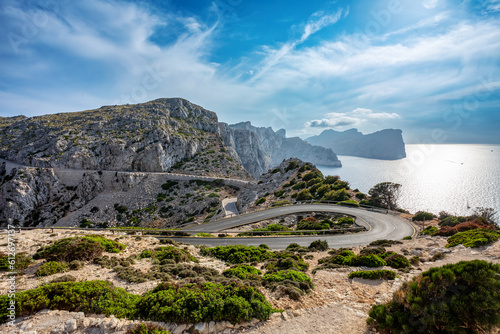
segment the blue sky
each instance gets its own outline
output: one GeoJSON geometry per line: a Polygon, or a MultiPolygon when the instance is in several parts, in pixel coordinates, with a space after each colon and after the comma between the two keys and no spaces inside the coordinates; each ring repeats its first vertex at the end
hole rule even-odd
{"type": "Polygon", "coordinates": [[[500,143],[500,0],[449,0],[267,1],[253,0],[179,1],[57,0],[43,1],[3,0],[0,6],[0,116],[33,115],[90,109],[105,105],[143,102],[162,97],[182,97],[217,113],[221,121],[232,123],[249,120],[256,125],[287,129],[289,136],[309,137],[326,129],[344,130],[355,127],[366,133],[386,128],[401,128],[407,142],[500,143]]]}

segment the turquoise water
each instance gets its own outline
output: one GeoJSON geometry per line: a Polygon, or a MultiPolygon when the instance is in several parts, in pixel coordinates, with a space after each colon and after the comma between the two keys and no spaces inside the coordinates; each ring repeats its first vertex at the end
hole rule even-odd
{"type": "Polygon", "coordinates": [[[437,213],[443,210],[456,214],[463,215],[470,214],[475,206],[491,207],[500,213],[500,145],[477,145],[473,144],[461,145],[452,145],[406,145],[407,158],[394,161],[388,161],[345,156],[338,156],[344,167],[336,168],[317,166],[326,175],[339,175],[342,179],[350,182],[352,190],[356,188],[365,193],[376,184],[385,181],[395,182],[402,185],[400,198],[398,204],[403,208],[413,212],[421,210],[437,213]]]}

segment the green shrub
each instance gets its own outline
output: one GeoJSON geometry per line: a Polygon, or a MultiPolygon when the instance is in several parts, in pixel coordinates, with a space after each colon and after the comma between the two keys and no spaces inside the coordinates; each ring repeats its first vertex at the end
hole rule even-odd
{"type": "Polygon", "coordinates": [[[186,262],[190,261],[195,262],[200,262],[186,250],[177,248],[173,246],[165,246],[167,247],[161,246],[163,247],[156,247],[153,251],[149,250],[145,250],[138,256],[141,258],[148,258],[150,257],[158,260],[159,261],[167,260],[168,259],[173,260],[177,263],[182,262],[186,262]]]}
{"type": "Polygon", "coordinates": [[[33,257],[35,259],[46,259],[50,261],[64,261],[69,263],[75,260],[90,261],[101,256],[104,250],[104,246],[99,242],[93,239],[78,237],[74,237],[72,238],[67,238],[59,240],[48,246],[39,248],[33,257]]]}
{"type": "Polygon", "coordinates": [[[350,183],[346,181],[336,180],[333,185],[333,189],[336,190],[344,189],[348,190],[350,189],[349,184],[350,183]]]}
{"type": "Polygon", "coordinates": [[[354,219],[351,217],[341,217],[337,222],[338,225],[345,225],[349,226],[354,224],[354,219]]]}
{"type": "Polygon", "coordinates": [[[86,218],[85,218],[81,220],[80,225],[81,228],[87,228],[93,225],[93,222],[92,222],[86,218]]]}
{"type": "Polygon", "coordinates": [[[412,236],[407,236],[402,239],[404,240],[412,240],[413,239],[412,236]]]}
{"type": "Polygon", "coordinates": [[[249,246],[239,245],[231,245],[227,246],[219,246],[211,248],[203,248],[200,253],[205,256],[212,256],[220,259],[225,261],[229,263],[238,264],[254,262],[262,262],[273,257],[274,257],[274,253],[260,247],[249,246]]]}
{"type": "Polygon", "coordinates": [[[306,189],[299,192],[296,198],[297,201],[305,201],[310,200],[314,198],[311,194],[309,190],[306,189]]]}
{"type": "Polygon", "coordinates": [[[389,247],[395,244],[402,244],[402,242],[394,240],[383,239],[379,239],[379,240],[374,241],[369,244],[371,246],[376,246],[389,247]]]}
{"type": "Polygon", "coordinates": [[[257,205],[259,205],[265,202],[266,202],[267,198],[265,197],[263,197],[259,199],[254,203],[257,205]]]}
{"type": "Polygon", "coordinates": [[[279,201],[272,203],[272,207],[277,207],[287,205],[293,204],[288,200],[281,200],[283,201],[279,201]]]}
{"type": "Polygon", "coordinates": [[[349,276],[351,279],[356,277],[366,279],[380,279],[393,280],[396,278],[396,274],[394,271],[388,270],[376,270],[374,271],[355,271],[350,273],[349,276]]]}
{"type": "Polygon", "coordinates": [[[362,193],[356,193],[355,197],[361,200],[366,199],[367,195],[366,197],[366,194],[362,193]]]}
{"type": "Polygon", "coordinates": [[[387,254],[382,254],[380,257],[386,261],[387,265],[393,268],[398,269],[411,267],[411,264],[409,260],[404,256],[400,254],[392,253],[385,253],[387,254]]]}
{"type": "Polygon", "coordinates": [[[69,263],[69,268],[72,270],[78,270],[84,267],[84,263],[83,261],[75,260],[69,263]]]}
{"type": "Polygon", "coordinates": [[[341,189],[339,190],[333,190],[329,192],[327,192],[324,196],[325,199],[331,201],[344,201],[349,200],[350,197],[346,189],[341,189]]]}
{"type": "Polygon", "coordinates": [[[167,190],[171,189],[171,188],[176,186],[178,183],[179,182],[175,181],[170,180],[168,181],[161,186],[163,190],[167,190]]]}
{"type": "Polygon", "coordinates": [[[311,172],[310,172],[304,175],[302,179],[306,182],[308,181],[316,178],[323,179],[323,177],[322,173],[318,170],[315,171],[311,172]]]}
{"type": "Polygon", "coordinates": [[[466,247],[474,248],[482,246],[493,242],[499,239],[500,235],[500,232],[495,231],[487,229],[475,229],[467,231],[460,232],[448,238],[448,243],[446,246],[447,248],[462,244],[466,247]]]}
{"type": "Polygon", "coordinates": [[[226,286],[215,283],[176,285],[164,283],[144,295],[137,304],[137,313],[141,318],[155,321],[183,323],[190,323],[216,321],[229,321],[233,323],[248,321],[254,318],[263,320],[268,319],[274,310],[261,293],[254,288],[234,282],[226,286]]]}
{"type": "Polygon", "coordinates": [[[369,246],[370,247],[366,247],[360,251],[360,255],[367,255],[371,254],[380,255],[386,253],[386,249],[384,247],[380,246],[375,247],[369,246]]]}
{"type": "Polygon", "coordinates": [[[306,219],[304,219],[297,223],[297,230],[326,230],[330,229],[330,224],[326,223],[316,222],[318,221],[313,221],[306,219]]]}
{"type": "Polygon", "coordinates": [[[435,216],[434,214],[422,211],[419,211],[413,216],[412,221],[427,221],[432,220],[436,217],[435,216]]]}
{"type": "Polygon", "coordinates": [[[68,271],[68,267],[67,264],[59,262],[54,261],[50,261],[44,263],[36,270],[35,275],[39,277],[52,275],[57,273],[64,272],[68,271]]]}
{"type": "Polygon", "coordinates": [[[464,261],[430,269],[403,286],[388,304],[374,305],[369,313],[370,318],[368,322],[375,326],[381,333],[483,333],[500,324],[500,265],[476,260],[468,262],[464,261]]]}
{"type": "Polygon", "coordinates": [[[437,227],[433,226],[427,226],[421,233],[421,234],[430,235],[428,236],[433,236],[437,234],[439,230],[437,227]]]}
{"type": "Polygon", "coordinates": [[[314,240],[308,247],[308,249],[314,251],[326,251],[329,247],[329,246],[326,240],[314,240]]]}
{"type": "Polygon", "coordinates": [[[278,197],[282,196],[285,192],[285,190],[281,190],[274,192],[274,196],[277,197],[278,197]]]}
{"type": "Polygon", "coordinates": [[[208,197],[211,198],[218,198],[220,197],[217,193],[213,192],[209,194],[208,197]]]}
{"type": "Polygon", "coordinates": [[[288,251],[282,251],[280,252],[276,252],[273,257],[267,261],[264,267],[269,272],[292,269],[299,271],[306,271],[309,267],[308,263],[305,262],[301,255],[296,254],[288,251]]]}
{"type": "Polygon", "coordinates": [[[292,299],[296,299],[300,298],[300,295],[294,295],[294,288],[299,290],[302,292],[306,292],[314,288],[314,286],[310,278],[305,274],[301,272],[293,270],[284,270],[270,273],[266,273],[263,277],[263,282],[265,286],[273,290],[278,286],[282,285],[289,288],[288,293],[292,299]]]}
{"type": "Polygon", "coordinates": [[[357,203],[355,200],[345,200],[343,201],[342,201],[336,204],[339,204],[337,205],[350,206],[359,207],[358,201],[357,203]]]}
{"type": "Polygon", "coordinates": [[[126,334],[170,334],[170,332],[161,326],[150,323],[141,323],[143,324],[138,324],[132,327],[127,330],[126,334]]]}
{"type": "Polygon", "coordinates": [[[229,277],[235,276],[243,280],[259,280],[261,279],[260,275],[263,273],[261,271],[252,266],[246,265],[238,265],[226,270],[222,273],[224,276],[229,277]]]}
{"type": "Polygon", "coordinates": [[[297,161],[294,160],[290,162],[287,167],[285,171],[288,172],[288,171],[296,169],[298,166],[298,165],[297,161]]]}
{"type": "Polygon", "coordinates": [[[370,255],[364,255],[356,256],[352,261],[350,265],[353,266],[378,267],[381,267],[387,265],[386,261],[385,261],[380,257],[376,255],[372,254],[368,254],[370,255]]]}
{"type": "Polygon", "coordinates": [[[22,253],[16,253],[14,257],[9,259],[8,255],[3,253],[0,253],[0,270],[6,271],[23,270],[27,268],[33,261],[33,259],[25,253],[21,252],[22,253]],[[12,268],[10,267],[13,266],[12,268]]]}
{"type": "MultiPolygon", "coordinates": [[[[135,304],[142,297],[128,293],[123,289],[114,287],[112,283],[104,281],[86,281],[84,282],[73,282],[53,283],[40,286],[35,289],[24,291],[20,291],[16,293],[16,317],[28,316],[38,312],[44,309],[59,310],[63,310],[96,314],[114,315],[117,317],[126,317],[133,318],[135,311],[135,304]]],[[[9,299],[7,295],[0,295],[0,320],[3,322],[7,321],[9,299]]]]}
{"type": "Polygon", "coordinates": [[[291,243],[293,244],[289,244],[286,248],[287,251],[294,252],[306,252],[310,250],[306,247],[300,246],[300,245],[296,243],[291,243]]]}

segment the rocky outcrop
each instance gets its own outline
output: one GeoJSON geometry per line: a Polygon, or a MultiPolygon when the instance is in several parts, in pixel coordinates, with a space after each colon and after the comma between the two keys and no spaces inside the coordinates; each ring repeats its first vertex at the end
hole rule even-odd
{"type": "Polygon", "coordinates": [[[213,139],[218,137],[219,130],[217,117],[215,113],[180,98],[160,99],[141,104],[118,106],[107,106],[94,110],[79,112],[39,116],[30,118],[22,117],[0,119],[0,138],[0,157],[22,164],[38,167],[52,167],[80,169],[157,172],[166,171],[178,162],[191,158],[208,147],[213,139]]]}
{"type": "Polygon", "coordinates": [[[385,160],[394,160],[401,159],[406,157],[405,146],[402,136],[402,131],[398,129],[387,129],[370,134],[364,135],[356,129],[352,129],[342,132],[331,130],[325,130],[319,135],[307,138],[306,141],[311,144],[329,148],[340,155],[346,155],[385,160]]]}
{"type": "Polygon", "coordinates": [[[302,160],[325,166],[340,167],[341,163],[331,149],[326,149],[322,147],[310,145],[297,137],[290,138],[286,138],[285,130],[282,129],[275,133],[271,128],[257,127],[252,126],[250,122],[243,122],[238,124],[230,125],[223,123],[219,123],[220,133],[225,145],[235,152],[242,164],[249,173],[256,177],[265,172],[272,167],[279,165],[283,160],[292,157],[297,157],[302,160]]]}

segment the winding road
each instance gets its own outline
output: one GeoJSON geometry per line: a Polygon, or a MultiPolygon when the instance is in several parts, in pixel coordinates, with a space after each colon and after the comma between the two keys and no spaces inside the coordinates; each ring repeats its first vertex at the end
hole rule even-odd
{"type": "Polygon", "coordinates": [[[343,207],[338,205],[318,204],[300,204],[268,209],[227,218],[197,226],[184,229],[184,231],[191,231],[216,233],[226,229],[244,225],[284,215],[305,212],[331,212],[349,214],[357,217],[357,224],[364,226],[369,230],[361,233],[321,236],[277,236],[242,238],[171,238],[177,241],[186,243],[211,246],[240,244],[257,246],[264,243],[275,249],[284,249],[291,243],[296,243],[303,246],[308,246],[312,241],[317,239],[326,240],[331,248],[351,247],[367,244],[375,240],[386,239],[399,240],[406,236],[414,235],[416,232],[413,226],[404,220],[393,215],[357,208],[343,207]]]}

